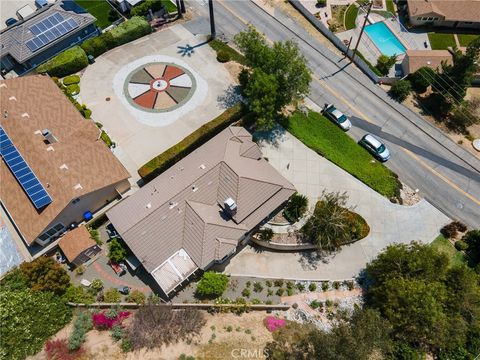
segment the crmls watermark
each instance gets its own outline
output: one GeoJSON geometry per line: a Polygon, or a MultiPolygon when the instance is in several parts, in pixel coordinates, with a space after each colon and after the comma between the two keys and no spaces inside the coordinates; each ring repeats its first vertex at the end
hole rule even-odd
{"type": "Polygon", "coordinates": [[[268,355],[268,350],[263,348],[236,348],[231,351],[231,355],[233,359],[266,359],[268,355]]]}

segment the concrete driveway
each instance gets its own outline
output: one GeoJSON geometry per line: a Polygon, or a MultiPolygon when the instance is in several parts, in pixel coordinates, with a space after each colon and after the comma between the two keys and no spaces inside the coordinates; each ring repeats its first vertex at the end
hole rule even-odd
{"type": "Polygon", "coordinates": [[[223,112],[230,105],[221,100],[227,89],[235,81],[223,65],[217,62],[215,53],[205,41],[205,36],[195,36],[181,25],[175,25],[114,49],[97,58],[95,63],[87,67],[81,77],[81,87],[80,100],[93,110],[92,118],[103,124],[106,131],[117,145],[114,152],[133,177],[133,183],[139,179],[137,171],[141,166],[223,112]],[[162,62],[166,58],[171,62],[177,63],[195,74],[198,85],[192,98],[178,110],[156,114],[144,113],[151,118],[158,116],[159,122],[168,125],[154,126],[147,124],[145,120],[138,118],[123,98],[118,88],[118,75],[125,71],[131,65],[143,59],[159,58],[162,62]],[[190,54],[182,53],[188,44],[194,50],[190,54]],[[164,121],[171,113],[172,119],[164,121]]]}
{"type": "Polygon", "coordinates": [[[394,204],[343,170],[311,150],[288,132],[279,132],[276,142],[271,143],[264,141],[260,142],[264,156],[286,178],[294,184],[299,193],[307,195],[312,207],[324,189],[331,191],[347,192],[349,196],[349,205],[354,206],[356,212],[363,216],[371,228],[370,234],[365,238],[349,246],[345,246],[336,254],[324,260],[317,258],[315,253],[284,253],[258,250],[248,246],[235,256],[225,268],[225,272],[234,275],[242,275],[279,278],[329,280],[341,280],[351,278],[357,275],[369,261],[376,257],[381,250],[393,243],[408,243],[414,240],[424,243],[429,243],[434,240],[442,226],[449,222],[448,218],[424,199],[412,206],[403,206],[394,204]]]}

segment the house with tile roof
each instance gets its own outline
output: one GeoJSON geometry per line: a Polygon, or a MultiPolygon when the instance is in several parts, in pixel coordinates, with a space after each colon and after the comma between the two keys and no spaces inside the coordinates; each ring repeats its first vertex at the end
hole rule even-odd
{"type": "Polygon", "coordinates": [[[463,28],[480,29],[480,0],[407,0],[408,15],[410,22],[413,26],[433,26],[440,27],[463,28]]]}
{"type": "Polygon", "coordinates": [[[28,246],[38,244],[44,246],[60,236],[68,229],[83,221],[86,213],[94,213],[129,189],[129,174],[100,137],[101,132],[92,120],[84,119],[75,107],[58,87],[52,79],[45,75],[34,75],[0,81],[0,102],[1,106],[0,131],[0,202],[20,236],[28,246]]]}
{"type": "Polygon", "coordinates": [[[68,262],[73,268],[81,265],[95,257],[102,250],[100,248],[91,236],[86,226],[83,225],[69,231],[63,236],[61,238],[58,245],[68,262]]]}
{"type": "Polygon", "coordinates": [[[407,50],[401,64],[402,68],[403,74],[406,75],[413,73],[422,67],[428,67],[434,70],[441,70],[442,66],[442,62],[448,65],[453,65],[453,56],[451,52],[447,50],[407,50]]]}
{"type": "Polygon", "coordinates": [[[37,10],[32,14],[10,26],[0,31],[0,67],[3,75],[13,70],[19,75],[26,73],[63,51],[82,42],[91,37],[98,35],[98,30],[95,25],[96,19],[72,0],[59,0],[52,4],[49,4],[37,10]]]}
{"type": "Polygon", "coordinates": [[[248,240],[249,234],[285,203],[296,190],[292,184],[288,181],[262,157],[261,150],[244,128],[231,126],[167,170],[142,188],[107,211],[107,216],[129,248],[166,294],[171,293],[193,273],[199,270],[205,270],[214,264],[224,261],[236,252],[237,247],[244,241],[248,240]]]}

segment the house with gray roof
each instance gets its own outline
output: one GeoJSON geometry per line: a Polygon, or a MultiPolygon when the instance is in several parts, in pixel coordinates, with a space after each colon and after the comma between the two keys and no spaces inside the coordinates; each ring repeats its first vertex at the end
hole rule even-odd
{"type": "Polygon", "coordinates": [[[205,270],[214,264],[222,262],[234,254],[240,243],[247,240],[250,233],[284,204],[296,190],[292,184],[288,181],[262,157],[261,150],[244,128],[231,126],[170,168],[132,195],[126,198],[107,212],[107,216],[130,249],[167,295],[173,291],[197,270],[205,270]]]}
{"type": "Polygon", "coordinates": [[[82,42],[86,39],[98,35],[98,30],[95,25],[96,19],[73,1],[69,0],[57,0],[56,2],[41,8],[22,20],[0,31],[0,61],[2,76],[12,70],[21,75],[33,69],[63,51],[82,42]]]}

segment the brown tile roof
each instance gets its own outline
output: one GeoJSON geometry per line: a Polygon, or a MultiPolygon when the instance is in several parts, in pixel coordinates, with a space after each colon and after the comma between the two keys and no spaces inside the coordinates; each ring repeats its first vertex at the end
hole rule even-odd
{"type": "Polygon", "coordinates": [[[229,127],[205,144],[177,163],[141,189],[108,211],[107,215],[128,245],[149,272],[153,271],[179,249],[184,249],[199,268],[205,268],[214,260],[221,258],[231,250],[233,240],[237,243],[240,238],[265,218],[295,192],[294,186],[284,178],[264,159],[257,156],[261,151],[244,128],[238,127],[229,127]],[[233,220],[226,216],[222,210],[223,202],[229,197],[234,199],[239,209],[233,220]]]}
{"type": "Polygon", "coordinates": [[[444,60],[448,64],[453,64],[453,58],[451,53],[447,50],[407,50],[406,55],[404,60],[408,63],[407,69],[408,73],[412,73],[422,67],[429,67],[433,69],[441,68],[441,64],[444,60]]]}
{"type": "Polygon", "coordinates": [[[28,243],[32,243],[36,238],[65,208],[73,200],[81,196],[117,183],[129,178],[129,173],[99,138],[100,132],[92,120],[85,120],[64,94],[48,76],[36,75],[0,81],[1,118],[0,123],[17,148],[54,201],[38,212],[4,162],[0,160],[0,198],[28,243]],[[59,141],[50,145],[44,143],[43,137],[39,131],[47,128],[59,141]],[[8,117],[4,119],[3,112],[8,111],[8,117]],[[75,188],[78,183],[82,188],[75,188]]]}
{"type": "Polygon", "coordinates": [[[476,22],[480,22],[480,0],[408,0],[408,9],[410,17],[437,14],[445,18],[446,21],[457,21],[476,22]]]}
{"type": "Polygon", "coordinates": [[[81,226],[67,232],[60,240],[58,245],[62,251],[69,262],[74,261],[76,257],[86,250],[96,245],[96,242],[92,239],[88,230],[85,226],[81,226]]]}

